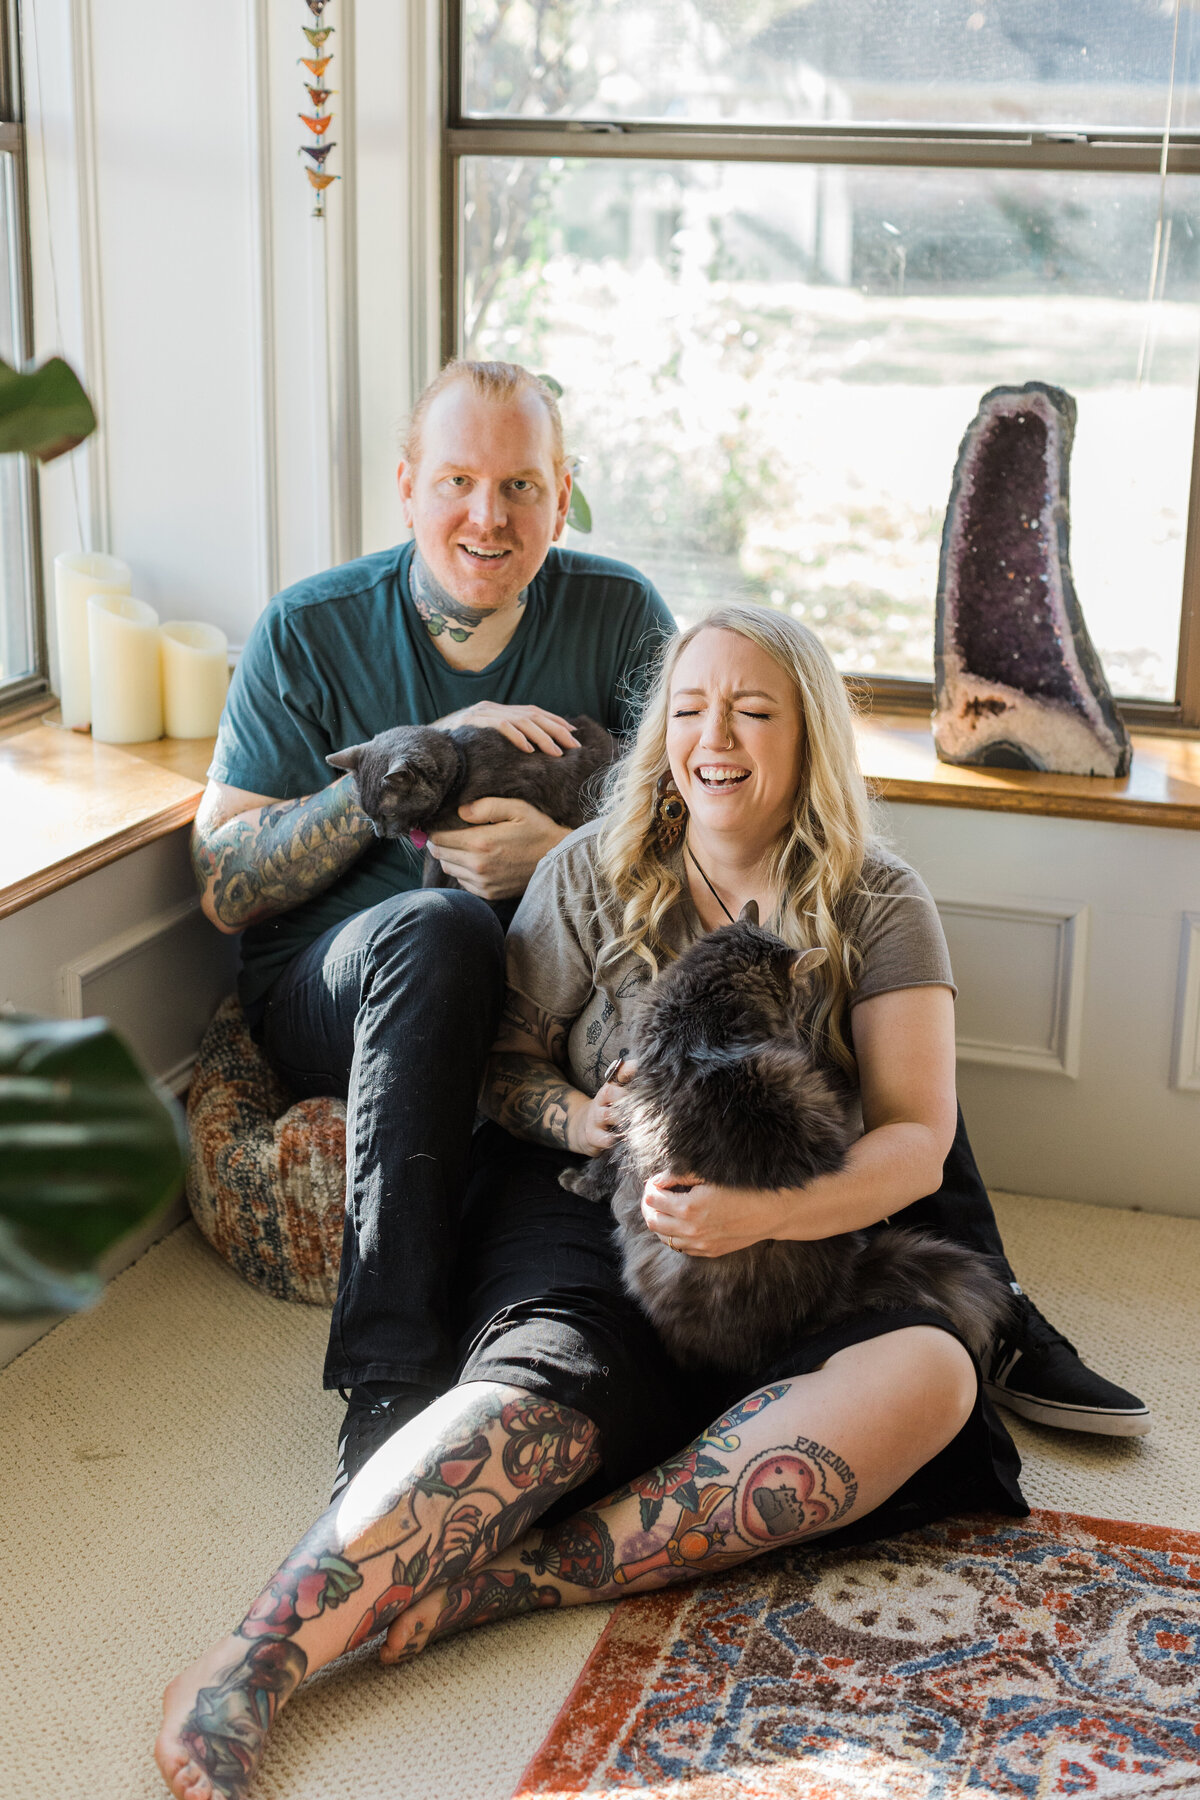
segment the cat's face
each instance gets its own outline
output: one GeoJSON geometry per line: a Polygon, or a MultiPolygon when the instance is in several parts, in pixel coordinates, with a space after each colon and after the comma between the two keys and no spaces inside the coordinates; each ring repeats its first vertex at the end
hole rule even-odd
{"type": "Polygon", "coordinates": [[[419,849],[425,847],[422,829],[440,809],[457,766],[456,758],[441,740],[441,735],[425,728],[399,728],[325,758],[331,766],[353,774],[358,802],[380,836],[391,838],[409,836],[419,849]]]}

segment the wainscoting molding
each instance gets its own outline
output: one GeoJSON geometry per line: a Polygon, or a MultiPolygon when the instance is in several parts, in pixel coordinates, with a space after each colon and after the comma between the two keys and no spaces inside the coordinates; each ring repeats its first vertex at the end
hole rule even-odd
{"type": "Polygon", "coordinates": [[[233,986],[236,957],[229,939],[229,955],[213,954],[222,948],[196,897],[186,899],[98,945],[59,967],[61,1015],[72,1019],[102,1015],[124,1034],[155,1077],[178,1094],[186,1088],[201,1036],[221,999],[233,986]]]}
{"type": "Polygon", "coordinates": [[[406,98],[408,186],[406,196],[409,227],[408,256],[410,318],[410,406],[441,365],[443,350],[441,309],[443,246],[441,220],[441,186],[450,176],[440,157],[441,70],[439,0],[414,0],[407,10],[407,94],[406,98]]]}
{"type": "Polygon", "coordinates": [[[1181,937],[1178,999],[1172,1073],[1172,1083],[1178,1089],[1200,1091],[1200,913],[1186,912],[1183,916],[1181,937]]]}
{"type": "Polygon", "coordinates": [[[100,232],[99,168],[93,63],[93,24],[91,0],[71,0],[72,79],[75,104],[76,179],[78,207],[80,296],[85,349],[85,376],[98,420],[98,428],[85,448],[90,536],[85,548],[108,552],[112,549],[112,520],[107,428],[107,365],[100,232]]]}
{"type": "Polygon", "coordinates": [[[1074,902],[1041,902],[1035,905],[938,898],[937,904],[948,939],[960,995],[957,1011],[957,1050],[960,1060],[1076,1078],[1079,1074],[1089,908],[1074,902]]]}
{"type": "Polygon", "coordinates": [[[251,401],[256,478],[255,515],[260,605],[279,589],[279,543],[278,472],[275,436],[276,404],[276,366],[274,340],[274,247],[272,205],[272,155],[269,76],[271,47],[267,0],[252,0],[245,15],[247,94],[250,134],[249,204],[251,227],[252,339],[253,383],[251,401]]]}

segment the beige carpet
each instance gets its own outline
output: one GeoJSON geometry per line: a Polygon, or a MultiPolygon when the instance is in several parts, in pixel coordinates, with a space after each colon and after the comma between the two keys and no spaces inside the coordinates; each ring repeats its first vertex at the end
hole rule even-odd
{"type": "MultiPolygon", "coordinates": [[[[138,1800],[163,1792],[149,1756],[164,1681],[231,1624],[325,1498],[341,1402],[318,1391],[327,1314],[268,1300],[237,1280],[186,1225],[116,1280],[96,1312],[62,1325],[0,1375],[0,1574],[5,1608],[0,1643],[0,1793],[12,1800],[138,1800]]],[[[1106,1372],[1139,1390],[1155,1408],[1158,1428],[1148,1440],[1106,1441],[1016,1425],[1033,1504],[1200,1529],[1200,1340],[1194,1306],[1200,1286],[1200,1222],[1005,1196],[996,1205],[1013,1261],[1037,1299],[1106,1372]]],[[[605,1607],[517,1621],[449,1643],[403,1671],[382,1671],[368,1650],[319,1677],[286,1712],[256,1790],[256,1800],[502,1800],[550,1725],[606,1619],[605,1607]]]]}

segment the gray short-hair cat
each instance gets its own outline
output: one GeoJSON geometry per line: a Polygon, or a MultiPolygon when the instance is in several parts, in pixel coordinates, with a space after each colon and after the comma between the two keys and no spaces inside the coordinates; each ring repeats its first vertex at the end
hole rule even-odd
{"type": "MultiPolygon", "coordinates": [[[[456,809],[485,796],[522,799],[570,830],[582,825],[594,810],[586,787],[591,777],[608,768],[619,748],[610,733],[588,716],[570,719],[579,743],[559,756],[521,750],[496,728],[468,725],[454,727],[400,726],[382,732],[369,741],[326,755],[329,766],[353,774],[358,802],[380,837],[407,838],[421,851],[433,832],[466,828],[456,809]]],[[[423,877],[423,886],[457,886],[427,851],[423,877]]]]}
{"type": "Polygon", "coordinates": [[[559,1180],[571,1191],[613,1204],[626,1286],[651,1318],[668,1349],[681,1362],[749,1369],[805,1334],[866,1311],[928,1306],[947,1316],[978,1356],[986,1349],[1010,1304],[1009,1290],[984,1257],[920,1231],[888,1225],[813,1242],[765,1241],[714,1259],[676,1253],[644,1224],[640,1202],[646,1177],[666,1172],[723,1185],[756,1188],[799,1187],[844,1165],[849,1143],[847,1083],[815,1059],[804,1020],[812,1005],[808,973],[826,957],[823,950],[796,951],[757,925],[753,905],[737,920],[696,942],[647,988],[628,1051],[637,1067],[625,1090],[623,1138],[582,1168],[565,1170],[559,1180]]]}

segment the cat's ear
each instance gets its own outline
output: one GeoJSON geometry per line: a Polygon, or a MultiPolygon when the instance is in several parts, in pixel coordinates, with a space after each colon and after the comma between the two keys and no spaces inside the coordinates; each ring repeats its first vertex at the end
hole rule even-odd
{"type": "Polygon", "coordinates": [[[756,900],[752,899],[747,901],[739,913],[737,922],[745,922],[756,926],[760,924],[758,904],[756,900]]]}
{"type": "Polygon", "coordinates": [[[805,980],[810,973],[828,959],[828,951],[822,947],[815,947],[796,952],[793,957],[789,972],[791,980],[797,984],[805,980]]]}
{"type": "Polygon", "coordinates": [[[394,791],[400,792],[412,786],[414,774],[409,755],[403,752],[392,757],[387,768],[385,779],[386,785],[394,791]]]}
{"type": "Polygon", "coordinates": [[[367,745],[359,744],[328,754],[325,759],[328,765],[345,772],[356,773],[367,745]]]}

